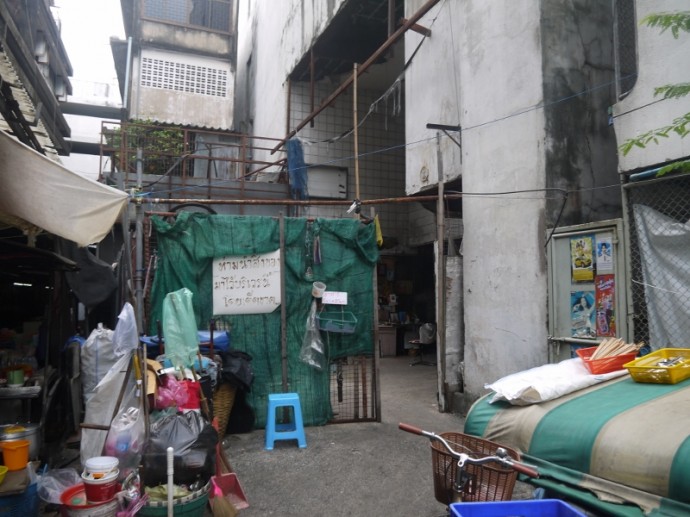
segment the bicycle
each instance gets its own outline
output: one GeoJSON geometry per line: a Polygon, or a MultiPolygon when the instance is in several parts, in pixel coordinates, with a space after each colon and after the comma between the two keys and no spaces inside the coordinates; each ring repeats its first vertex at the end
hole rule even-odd
{"type": "MultiPolygon", "coordinates": [[[[446,497],[448,492],[445,486],[438,487],[436,476],[434,480],[437,501],[447,505],[464,501],[493,501],[510,499],[517,474],[521,473],[532,478],[540,477],[537,468],[521,462],[511,456],[506,448],[483,439],[457,433],[447,433],[456,436],[461,436],[466,438],[474,444],[480,444],[475,451],[469,448],[472,455],[455,450],[443,436],[416,427],[405,423],[399,423],[399,429],[414,434],[425,436],[433,443],[440,443],[447,452],[449,461],[441,468],[441,473],[450,474],[451,483],[451,497],[446,497]],[[446,473],[442,471],[449,468],[453,462],[456,470],[451,473],[446,473]],[[494,452],[485,454],[489,450],[494,452]]],[[[442,485],[448,480],[444,479],[442,485]]]]}

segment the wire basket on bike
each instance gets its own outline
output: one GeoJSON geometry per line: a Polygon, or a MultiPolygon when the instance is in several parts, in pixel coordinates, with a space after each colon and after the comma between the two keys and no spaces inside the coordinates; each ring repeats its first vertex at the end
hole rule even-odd
{"type": "MultiPolygon", "coordinates": [[[[505,501],[511,499],[518,473],[513,469],[495,462],[491,462],[481,465],[465,464],[463,472],[464,473],[460,496],[463,502],[482,501],[505,501]]],[[[438,502],[448,505],[457,501],[457,493],[455,489],[457,460],[450,455],[441,443],[437,441],[431,441],[432,455],[433,476],[435,497],[438,502]]],[[[443,438],[458,452],[467,454],[471,457],[478,457],[494,455],[499,446],[506,450],[510,458],[519,460],[519,454],[514,450],[494,442],[477,437],[455,432],[438,433],[443,438]]]]}

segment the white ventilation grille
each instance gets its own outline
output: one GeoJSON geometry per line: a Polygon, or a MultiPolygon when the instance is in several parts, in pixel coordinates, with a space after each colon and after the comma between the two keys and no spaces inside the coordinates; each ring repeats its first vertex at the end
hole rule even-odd
{"type": "Polygon", "coordinates": [[[141,66],[141,86],[215,97],[228,97],[228,72],[222,69],[173,61],[168,59],[148,57],[142,57],[141,66]]]}

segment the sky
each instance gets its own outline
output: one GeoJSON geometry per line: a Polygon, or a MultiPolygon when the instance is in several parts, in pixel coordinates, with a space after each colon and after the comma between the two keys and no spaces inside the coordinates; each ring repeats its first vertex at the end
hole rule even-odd
{"type": "MultiPolygon", "coordinates": [[[[119,0],[54,0],[54,11],[61,22],[61,37],[74,72],[70,79],[74,91],[70,99],[75,102],[93,102],[120,105],[121,101],[110,45],[110,36],[116,36],[123,40],[125,37],[119,0]]],[[[101,167],[108,169],[108,163],[101,164],[99,156],[74,154],[60,158],[62,163],[71,170],[94,181],[98,178],[101,167]]],[[[101,121],[90,117],[82,117],[66,115],[73,139],[88,142],[100,142],[101,121]]]]}
{"type": "Polygon", "coordinates": [[[111,36],[118,36],[121,40],[125,37],[119,0],[55,0],[55,9],[62,24],[61,36],[73,69],[72,81],[115,82],[116,77],[109,40],[111,36]]]}

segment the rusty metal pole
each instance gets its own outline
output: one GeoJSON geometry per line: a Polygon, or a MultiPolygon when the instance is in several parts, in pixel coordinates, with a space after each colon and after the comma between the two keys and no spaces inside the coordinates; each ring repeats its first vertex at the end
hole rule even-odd
{"type": "MultiPolygon", "coordinates": [[[[355,199],[359,200],[360,198],[359,163],[358,140],[358,109],[357,107],[358,99],[357,76],[358,64],[354,62],[353,81],[353,127],[354,149],[355,171],[355,199]]],[[[354,215],[358,217],[359,213],[354,215]]]]}

